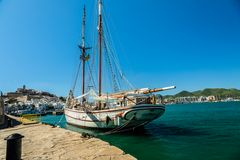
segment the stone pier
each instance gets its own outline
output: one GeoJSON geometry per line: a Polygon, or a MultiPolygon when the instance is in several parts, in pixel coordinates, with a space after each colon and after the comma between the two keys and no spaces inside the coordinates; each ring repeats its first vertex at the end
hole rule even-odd
{"type": "Polygon", "coordinates": [[[22,140],[22,159],[25,160],[49,160],[47,159],[56,160],[117,160],[133,160],[137,159],[128,154],[126,154],[120,149],[108,143],[96,138],[83,138],[80,133],[78,133],[60,128],[50,126],[42,124],[33,124],[29,125],[19,125],[13,128],[4,129],[0,130],[0,160],[5,160],[6,152],[6,142],[4,138],[11,134],[15,133],[19,133],[25,136],[22,140]]]}

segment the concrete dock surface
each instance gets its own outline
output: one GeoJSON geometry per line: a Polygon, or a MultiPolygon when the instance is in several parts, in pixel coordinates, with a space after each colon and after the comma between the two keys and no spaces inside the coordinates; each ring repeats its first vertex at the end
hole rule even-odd
{"type": "Polygon", "coordinates": [[[6,157],[6,142],[4,138],[11,134],[16,133],[22,134],[24,137],[22,140],[22,159],[25,160],[79,160],[133,160],[137,159],[128,154],[126,154],[120,149],[114,146],[112,146],[108,143],[96,138],[83,138],[80,133],[78,133],[60,128],[50,126],[42,124],[33,124],[31,125],[19,125],[12,128],[4,129],[0,130],[0,160],[4,160],[6,157]]]}

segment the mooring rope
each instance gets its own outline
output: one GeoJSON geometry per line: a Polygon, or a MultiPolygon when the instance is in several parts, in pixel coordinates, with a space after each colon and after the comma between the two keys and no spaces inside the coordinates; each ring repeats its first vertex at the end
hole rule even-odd
{"type": "Polygon", "coordinates": [[[63,113],[60,119],[57,123],[54,124],[54,126],[58,126],[61,127],[59,125],[62,120],[64,116],[64,115],[63,113]]]}
{"type": "Polygon", "coordinates": [[[137,128],[148,123],[149,122],[144,122],[132,128],[127,128],[123,130],[121,130],[118,132],[115,133],[125,132],[131,130],[135,130],[135,128],[137,128]]]}

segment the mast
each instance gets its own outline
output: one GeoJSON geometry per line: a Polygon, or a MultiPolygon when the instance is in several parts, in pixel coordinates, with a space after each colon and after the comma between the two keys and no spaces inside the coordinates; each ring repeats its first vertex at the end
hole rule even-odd
{"type": "Polygon", "coordinates": [[[99,45],[99,71],[98,71],[99,73],[98,77],[99,89],[99,96],[103,95],[102,94],[102,1],[100,0],[98,0],[98,7],[99,19],[98,24],[99,22],[98,27],[98,36],[99,40],[98,38],[99,43],[98,41],[99,45]]]}
{"type": "Polygon", "coordinates": [[[86,19],[85,21],[86,17],[86,10],[84,5],[83,17],[82,28],[82,45],[79,45],[80,50],[81,48],[82,53],[80,57],[80,58],[82,61],[82,94],[86,93],[85,92],[85,62],[89,59],[89,55],[86,54],[86,50],[90,49],[89,47],[85,47],[85,27],[86,19]]]}

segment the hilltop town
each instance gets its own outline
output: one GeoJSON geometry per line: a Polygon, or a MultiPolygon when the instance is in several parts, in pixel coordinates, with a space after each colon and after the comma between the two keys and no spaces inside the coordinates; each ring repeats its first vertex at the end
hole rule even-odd
{"type": "Polygon", "coordinates": [[[6,93],[3,95],[5,110],[8,113],[17,115],[35,113],[33,114],[39,113],[43,114],[47,112],[48,111],[59,111],[63,110],[63,109],[65,98],[61,97],[57,97],[57,96],[48,92],[35,90],[33,89],[28,89],[24,84],[22,88],[18,88],[15,92],[10,92],[6,93]]]}

